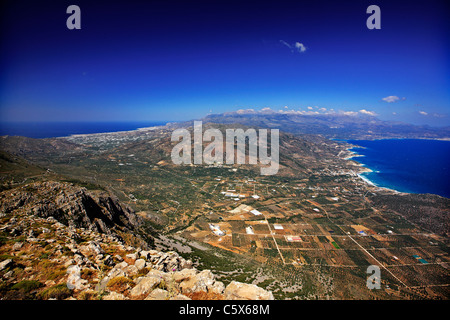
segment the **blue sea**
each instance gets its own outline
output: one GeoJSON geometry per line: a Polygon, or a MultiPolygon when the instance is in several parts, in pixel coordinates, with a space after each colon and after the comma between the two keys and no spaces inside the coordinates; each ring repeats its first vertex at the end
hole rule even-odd
{"type": "Polygon", "coordinates": [[[393,189],[401,192],[416,193],[428,193],[437,194],[445,197],[450,198],[450,141],[429,140],[415,139],[391,139],[387,140],[346,140],[352,144],[360,146],[363,148],[354,148],[350,150],[362,156],[352,158],[357,161],[373,171],[362,175],[377,186],[393,189]]]}
{"type": "Polygon", "coordinates": [[[23,136],[33,138],[42,138],[63,137],[75,134],[85,134],[111,132],[126,131],[136,130],[140,128],[165,125],[167,121],[136,121],[134,122],[0,122],[0,135],[23,136]]]}

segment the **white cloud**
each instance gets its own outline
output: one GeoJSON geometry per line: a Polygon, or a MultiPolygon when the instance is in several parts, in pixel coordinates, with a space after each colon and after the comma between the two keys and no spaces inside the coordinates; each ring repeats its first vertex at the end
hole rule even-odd
{"type": "Polygon", "coordinates": [[[420,114],[426,116],[428,115],[428,113],[424,111],[419,111],[420,114]]]}
{"type": "MultiPolygon", "coordinates": [[[[389,96],[381,99],[384,101],[390,103],[396,102],[400,100],[400,97],[396,96],[389,96]]],[[[404,100],[407,98],[402,98],[402,100],[404,100]]]]}
{"type": "MultiPolygon", "coordinates": [[[[307,106],[306,109],[308,110],[301,110],[301,108],[297,108],[300,110],[295,110],[291,109],[287,106],[283,106],[282,109],[274,110],[269,107],[266,107],[259,110],[251,109],[240,109],[234,112],[238,114],[276,114],[276,113],[280,114],[303,115],[332,115],[357,116],[365,115],[372,116],[377,116],[377,114],[373,111],[362,109],[358,111],[348,111],[342,110],[336,111],[333,109],[328,109],[324,107],[314,106],[307,106]]],[[[421,110],[421,114],[428,115],[422,112],[421,110]]],[[[397,114],[394,111],[393,114],[397,114]]]]}
{"type": "Polygon", "coordinates": [[[266,107],[264,108],[263,108],[259,111],[262,113],[274,113],[274,112],[270,107],[266,107]]]}
{"type": "Polygon", "coordinates": [[[358,112],[352,111],[343,111],[342,114],[345,115],[351,116],[355,116],[359,113],[358,112]]]}
{"type": "Polygon", "coordinates": [[[360,112],[358,113],[360,113],[372,116],[376,116],[377,114],[375,112],[363,109],[358,111],[360,112]]]}
{"type": "Polygon", "coordinates": [[[306,48],[302,43],[296,42],[295,45],[294,45],[296,49],[300,52],[305,52],[306,50],[306,48]]]}
{"type": "Polygon", "coordinates": [[[286,46],[290,49],[292,50],[292,46],[283,40],[280,40],[280,43],[286,46]]]}
{"type": "Polygon", "coordinates": [[[307,49],[304,45],[303,43],[297,42],[296,42],[292,45],[283,40],[280,40],[279,42],[290,49],[292,53],[297,52],[302,53],[306,51],[307,49]]]}
{"type": "Polygon", "coordinates": [[[255,110],[253,109],[240,109],[235,112],[238,114],[250,114],[255,113],[255,110]]]}

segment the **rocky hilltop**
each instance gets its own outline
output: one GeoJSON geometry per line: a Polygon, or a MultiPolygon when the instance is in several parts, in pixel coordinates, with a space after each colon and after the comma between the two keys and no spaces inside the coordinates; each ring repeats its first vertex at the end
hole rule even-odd
{"type": "Polygon", "coordinates": [[[126,300],[235,299],[273,299],[272,293],[256,286],[233,281],[226,286],[209,270],[196,270],[190,260],[186,260],[173,251],[163,252],[151,249],[139,234],[140,222],[134,212],[112,197],[103,192],[94,192],[69,184],[58,182],[39,182],[0,192],[0,276],[2,280],[0,287],[0,299],[81,299],[126,300]]]}
{"type": "MultiPolygon", "coordinates": [[[[118,235],[122,233],[126,233],[137,232],[141,223],[139,217],[129,207],[121,205],[116,197],[112,196],[106,192],[89,190],[69,183],[49,181],[28,184],[21,187],[0,193],[0,210],[3,214],[10,213],[16,214],[20,212],[26,215],[33,215],[44,218],[52,217],[61,223],[73,228],[83,228],[101,233],[118,235]]],[[[14,233],[19,234],[22,232],[18,229],[14,229],[14,233]]]]}

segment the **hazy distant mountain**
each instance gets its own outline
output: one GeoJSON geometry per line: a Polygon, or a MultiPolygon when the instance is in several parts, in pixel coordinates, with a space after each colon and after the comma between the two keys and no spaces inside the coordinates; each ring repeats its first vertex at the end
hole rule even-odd
{"type": "Polygon", "coordinates": [[[320,134],[328,138],[349,139],[369,139],[392,138],[418,138],[441,139],[450,139],[450,127],[435,127],[414,125],[400,122],[386,121],[381,120],[374,116],[365,113],[357,112],[333,113],[321,113],[294,111],[280,111],[276,112],[267,108],[260,111],[248,110],[242,110],[220,114],[212,114],[200,119],[204,122],[231,124],[232,123],[237,123],[249,126],[258,127],[277,128],[286,132],[290,132],[296,134],[320,134]]]}

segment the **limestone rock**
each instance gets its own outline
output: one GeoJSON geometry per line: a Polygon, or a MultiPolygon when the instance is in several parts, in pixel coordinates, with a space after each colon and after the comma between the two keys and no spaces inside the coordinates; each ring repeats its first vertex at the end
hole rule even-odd
{"type": "Polygon", "coordinates": [[[150,256],[150,251],[147,251],[144,250],[140,251],[140,257],[144,259],[148,260],[150,256]]]}
{"type": "MultiPolygon", "coordinates": [[[[113,200],[74,186],[53,182],[32,184],[17,188],[13,195],[10,190],[0,192],[0,212],[5,212],[7,218],[0,220],[0,229],[11,243],[10,251],[13,258],[0,261],[1,280],[6,282],[8,287],[21,280],[12,269],[23,264],[24,277],[29,280],[39,279],[46,289],[60,284],[71,289],[71,296],[67,299],[88,298],[108,293],[103,300],[121,300],[134,299],[159,300],[190,300],[188,296],[194,293],[217,293],[229,299],[273,299],[273,294],[255,286],[233,282],[226,289],[222,281],[216,281],[214,274],[209,270],[200,271],[194,268],[191,260],[186,260],[174,251],[163,252],[156,250],[149,250],[148,246],[132,247],[114,232],[119,231],[126,233],[135,227],[132,214],[113,200]],[[33,268],[35,259],[41,259],[55,266],[55,278],[45,279],[33,268]],[[116,281],[117,286],[107,287],[108,282],[115,277],[125,277],[116,281]],[[24,240],[11,239],[19,234],[23,235],[24,240]],[[66,274],[59,271],[61,267],[67,270],[66,274]],[[46,256],[42,255],[44,249],[50,253],[46,256]],[[147,268],[151,270],[141,277],[147,268]],[[10,192],[12,199],[7,200],[10,192]],[[118,292],[109,292],[110,288],[118,292]]],[[[215,298],[215,295],[193,295],[193,297],[215,298]]]]}
{"type": "Polygon", "coordinates": [[[236,281],[232,281],[225,289],[224,293],[225,299],[230,300],[274,300],[272,292],[263,289],[255,285],[242,283],[236,281]]]}
{"type": "Polygon", "coordinates": [[[138,259],[138,254],[134,253],[129,253],[131,254],[127,254],[126,257],[134,261],[138,259]]]}
{"type": "Polygon", "coordinates": [[[130,299],[120,293],[114,292],[110,292],[108,295],[104,296],[102,300],[128,300],[130,299]]]}
{"type": "Polygon", "coordinates": [[[215,281],[213,285],[209,287],[208,288],[208,292],[217,293],[217,294],[221,294],[223,293],[225,289],[225,285],[220,281],[215,281]]]}
{"type": "Polygon", "coordinates": [[[89,250],[91,250],[94,254],[98,255],[103,254],[105,253],[100,244],[94,241],[90,241],[90,243],[88,245],[89,250]]]}
{"type": "Polygon", "coordinates": [[[142,295],[146,295],[152,291],[156,286],[160,284],[161,280],[161,279],[154,277],[144,277],[144,278],[140,280],[138,284],[130,291],[130,296],[135,297],[141,296],[142,295]]]}
{"type": "Polygon", "coordinates": [[[146,264],[146,261],[143,259],[140,259],[136,260],[134,265],[139,271],[145,268],[146,264]]]}
{"type": "Polygon", "coordinates": [[[192,267],[192,261],[186,260],[173,251],[165,252],[159,252],[154,250],[150,250],[149,252],[148,260],[153,264],[153,268],[165,272],[171,272],[183,270],[183,269],[192,267]]]}
{"type": "Polygon", "coordinates": [[[198,271],[195,269],[184,269],[180,271],[174,273],[173,276],[174,281],[178,282],[179,283],[185,280],[189,280],[195,277],[198,271]]]}
{"type": "Polygon", "coordinates": [[[7,259],[3,261],[0,264],[0,271],[6,269],[8,267],[12,266],[13,262],[12,259],[7,259]]]}
{"type": "Polygon", "coordinates": [[[67,272],[69,275],[67,281],[67,287],[70,289],[74,289],[81,290],[86,289],[90,286],[87,284],[87,280],[82,279],[81,276],[81,268],[77,265],[72,265],[67,268],[67,272]]]}
{"type": "Polygon", "coordinates": [[[129,265],[125,262],[123,262],[116,264],[109,272],[104,280],[109,279],[107,280],[120,276],[126,276],[126,272],[125,274],[124,269],[125,268],[129,265]]]}
{"type": "Polygon", "coordinates": [[[129,265],[123,269],[123,273],[124,272],[126,276],[130,277],[138,274],[139,273],[139,269],[134,265],[129,265]]]}
{"type": "Polygon", "coordinates": [[[23,242],[17,242],[13,245],[12,250],[16,251],[21,249],[23,245],[23,242]]]}
{"type": "Polygon", "coordinates": [[[158,270],[152,269],[146,274],[146,277],[153,277],[158,278],[165,281],[166,282],[168,282],[172,280],[171,277],[172,276],[168,273],[163,272],[158,270]]]}
{"type": "Polygon", "coordinates": [[[167,300],[169,297],[169,292],[165,290],[157,288],[153,290],[144,300],[167,300]]]}
{"type": "Polygon", "coordinates": [[[179,286],[183,293],[203,292],[207,292],[222,293],[224,289],[224,286],[222,282],[217,282],[213,273],[209,270],[204,270],[194,275],[193,276],[192,271],[184,271],[177,274],[176,279],[181,281],[179,286]]]}
{"type": "Polygon", "coordinates": [[[180,294],[178,294],[178,295],[169,299],[170,300],[193,300],[188,297],[184,295],[180,294]]]}

